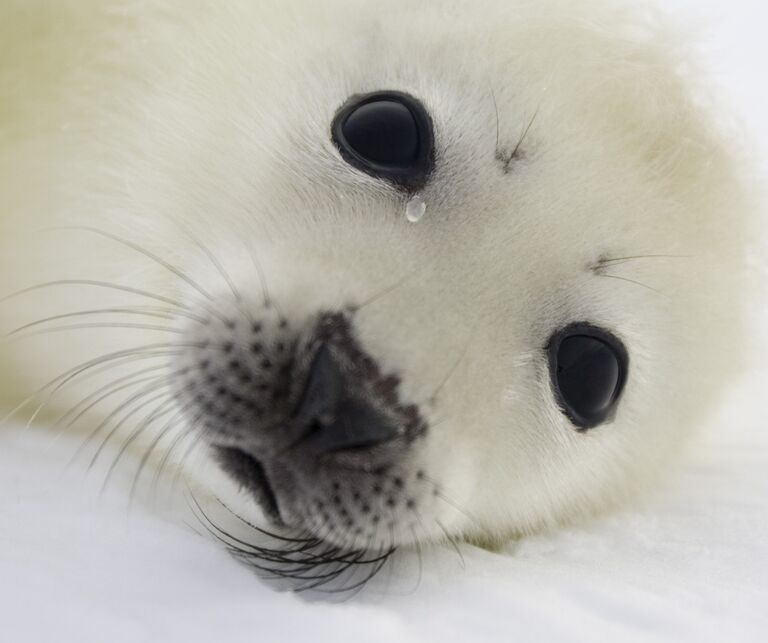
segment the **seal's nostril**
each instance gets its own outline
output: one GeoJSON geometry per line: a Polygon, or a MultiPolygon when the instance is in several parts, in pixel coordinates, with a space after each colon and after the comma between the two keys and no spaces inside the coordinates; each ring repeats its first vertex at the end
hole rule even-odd
{"type": "Polygon", "coordinates": [[[352,97],[339,111],[332,124],[332,137],[344,160],[354,167],[370,175],[387,180],[412,192],[424,186],[434,166],[434,138],[432,124],[428,113],[420,101],[404,93],[391,91],[352,97]]]}
{"type": "Polygon", "coordinates": [[[350,393],[349,376],[334,357],[328,346],[322,345],[313,360],[304,394],[295,414],[295,422],[305,430],[299,443],[312,450],[322,453],[370,447],[393,438],[399,433],[396,424],[368,402],[350,393]]]}

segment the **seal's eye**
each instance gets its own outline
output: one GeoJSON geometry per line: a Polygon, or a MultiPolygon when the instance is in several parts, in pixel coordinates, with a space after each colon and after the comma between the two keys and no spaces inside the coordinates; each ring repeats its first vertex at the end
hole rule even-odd
{"type": "Polygon", "coordinates": [[[628,370],[628,354],[622,343],[611,333],[586,323],[575,323],[553,335],[548,346],[550,375],[555,396],[562,410],[579,429],[591,428],[611,419],[623,390],[628,370]]]}
{"type": "Polygon", "coordinates": [[[370,175],[387,180],[408,191],[415,191],[424,186],[434,165],[433,154],[434,140],[431,120],[424,106],[416,99],[404,93],[392,91],[353,96],[337,113],[332,124],[332,139],[345,161],[354,167],[370,175]]]}

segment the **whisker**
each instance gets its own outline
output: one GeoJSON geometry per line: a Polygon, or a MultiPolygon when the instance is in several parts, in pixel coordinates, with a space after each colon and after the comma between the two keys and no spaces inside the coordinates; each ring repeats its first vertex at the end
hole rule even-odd
{"type": "MultiPolygon", "coordinates": [[[[379,548],[378,552],[370,552],[365,549],[345,551],[333,545],[320,549],[324,542],[317,539],[290,539],[290,545],[301,544],[298,548],[272,548],[242,539],[224,529],[204,510],[192,491],[188,490],[191,498],[190,509],[202,526],[213,538],[222,543],[230,553],[258,572],[266,580],[290,580],[294,592],[319,591],[330,594],[343,593],[348,595],[368,583],[382,568],[395,550],[392,546],[379,548]],[[363,579],[353,582],[357,571],[365,566],[369,568],[363,579]],[[327,587],[343,577],[347,579],[341,587],[327,587]]],[[[251,524],[217,498],[219,504],[246,526],[253,528],[251,524]]],[[[266,531],[256,527],[256,534],[266,531]]],[[[282,541],[284,536],[278,536],[282,541]]]]}
{"type": "Polygon", "coordinates": [[[636,280],[620,276],[607,274],[601,271],[595,274],[600,277],[618,280],[633,284],[658,294],[663,294],[661,291],[636,280]]]}
{"type": "Polygon", "coordinates": [[[502,153],[499,147],[500,135],[500,121],[498,105],[495,95],[495,93],[491,87],[490,89],[490,93],[494,109],[495,117],[495,133],[496,137],[495,142],[495,152],[497,160],[503,160],[503,154],[502,153]],[[501,159],[498,157],[502,157],[501,159]]]}
{"type": "Polygon", "coordinates": [[[238,544],[249,549],[240,551],[269,562],[285,564],[280,570],[282,574],[299,574],[311,570],[320,564],[330,561],[319,554],[315,554],[313,551],[320,541],[299,548],[289,549],[273,549],[244,541],[226,532],[220,526],[215,526],[216,530],[238,544]]]}
{"type": "Polygon", "coordinates": [[[203,416],[202,411],[195,421],[188,423],[189,431],[179,433],[173,440],[163,455],[155,472],[151,486],[154,494],[156,491],[157,485],[177,447],[186,439],[190,439],[191,441],[187,449],[184,451],[177,467],[177,472],[171,483],[171,492],[175,487],[178,475],[182,470],[187,459],[199,444],[203,437],[206,431],[192,431],[196,424],[203,416]]]}
{"type": "Polygon", "coordinates": [[[537,108],[532,117],[523,131],[517,143],[511,152],[506,153],[499,145],[499,126],[498,105],[496,101],[495,95],[491,92],[493,102],[496,113],[497,139],[495,158],[502,163],[502,170],[504,174],[508,174],[513,160],[519,158],[520,150],[540,112],[540,104],[537,108]]]}
{"type": "Polygon", "coordinates": [[[189,285],[206,299],[213,303],[215,301],[208,292],[185,272],[138,244],[103,230],[87,226],[63,226],[59,229],[89,232],[111,240],[139,253],[153,261],[189,285]]]}
{"type": "MultiPolygon", "coordinates": [[[[272,557],[271,562],[277,562],[293,564],[299,562],[285,555],[295,552],[304,554],[304,548],[291,552],[287,550],[275,550],[257,545],[240,539],[228,532],[224,530],[211,519],[202,508],[192,492],[188,491],[192,497],[198,512],[202,515],[207,523],[221,535],[238,544],[248,548],[249,551],[243,553],[266,555],[272,557]]],[[[318,556],[311,556],[312,561],[318,560],[318,556]]],[[[310,567],[316,563],[313,562],[309,564],[310,567]]],[[[282,570],[286,572],[291,570],[282,570]]]]}
{"type": "Polygon", "coordinates": [[[265,275],[261,265],[256,257],[255,250],[252,245],[245,243],[246,248],[250,256],[256,272],[259,279],[263,296],[263,304],[268,308],[271,304],[271,299],[265,275]]]}
{"type": "Polygon", "coordinates": [[[97,280],[77,279],[65,279],[46,282],[34,285],[17,291],[0,299],[0,304],[29,293],[59,286],[69,286],[74,285],[108,289],[144,297],[156,301],[170,305],[181,310],[193,313],[192,309],[180,302],[171,298],[144,290],[127,286],[97,280]]]}
{"type": "Polygon", "coordinates": [[[141,458],[133,478],[129,495],[129,507],[133,505],[141,475],[153,452],[168,432],[172,430],[184,419],[184,415],[192,403],[189,403],[177,411],[159,431],[141,458]]]}
{"type": "Polygon", "coordinates": [[[394,550],[385,552],[386,547],[381,546],[376,553],[366,559],[367,548],[352,551],[353,557],[348,559],[348,563],[336,568],[332,576],[322,582],[298,587],[293,590],[299,592],[310,590],[318,590],[326,594],[346,594],[350,596],[360,589],[378,572],[394,550]],[[362,581],[338,587],[319,590],[320,587],[324,587],[334,581],[343,577],[349,569],[353,570],[347,580],[351,582],[359,568],[367,565],[373,565],[371,572],[364,577],[362,581]]]}
{"type": "Polygon", "coordinates": [[[460,559],[460,563],[463,570],[467,569],[466,568],[466,562],[462,552],[455,538],[451,536],[447,529],[439,520],[435,519],[435,522],[446,537],[447,542],[449,542],[460,559]]]}
{"type": "Polygon", "coordinates": [[[164,403],[160,403],[134,430],[128,438],[123,442],[108,469],[103,482],[101,492],[105,491],[114,472],[118,464],[128,449],[152,423],[173,411],[176,402],[173,398],[164,403]]]}
{"type": "Polygon", "coordinates": [[[200,346],[197,344],[184,344],[158,343],[118,351],[89,360],[74,367],[55,377],[23,400],[6,415],[0,421],[1,426],[39,396],[52,387],[45,400],[40,404],[27,422],[27,426],[31,425],[42,410],[56,394],[71,382],[77,379],[90,371],[89,376],[119,366],[122,359],[129,362],[177,354],[179,353],[168,348],[179,348],[200,346]],[[100,369],[104,364],[107,369],[100,369]]]}
{"type": "Polygon", "coordinates": [[[139,307],[124,307],[120,308],[111,308],[88,310],[56,315],[34,321],[19,327],[7,333],[8,337],[18,334],[26,330],[51,322],[80,317],[116,314],[120,314],[151,317],[161,319],[172,320],[177,317],[182,316],[193,320],[201,324],[205,323],[205,319],[180,311],[174,311],[171,309],[154,309],[139,307]]]}
{"type": "Polygon", "coordinates": [[[151,484],[151,488],[153,496],[157,493],[157,489],[160,479],[164,475],[165,469],[170,459],[175,452],[178,445],[188,439],[194,439],[194,434],[190,432],[179,432],[173,439],[162,456],[153,476],[151,484]]]}
{"type": "Polygon", "coordinates": [[[537,118],[540,111],[540,106],[538,106],[532,117],[522,134],[510,156],[510,160],[516,158],[517,158],[518,154],[523,143],[527,137],[534,123],[537,118]]]}
{"type": "MultiPolygon", "coordinates": [[[[73,461],[77,459],[85,448],[95,439],[97,435],[125,410],[130,412],[122,418],[101,443],[92,457],[88,466],[88,470],[92,469],[109,439],[134,415],[142,410],[148,404],[158,400],[167,395],[166,390],[148,400],[142,399],[151,395],[159,389],[167,388],[168,384],[158,384],[153,382],[143,388],[116,407],[87,437],[75,453],[73,461]],[[141,402],[139,406],[131,410],[130,407],[137,402],[141,402]]],[[[158,380],[163,379],[163,376],[159,376],[158,380]]]]}
{"type": "Polygon", "coordinates": [[[277,540],[293,543],[307,543],[317,539],[308,539],[306,538],[302,539],[288,538],[271,532],[255,525],[248,521],[239,514],[233,510],[218,497],[216,499],[218,503],[237,519],[250,528],[257,531],[262,534],[277,540]]]}
{"type": "Polygon", "coordinates": [[[238,303],[242,303],[243,299],[241,294],[231,277],[225,269],[223,265],[208,247],[204,244],[188,230],[185,233],[191,238],[193,242],[206,256],[221,276],[227,285],[238,303]]]}
{"type": "Polygon", "coordinates": [[[347,593],[352,592],[368,584],[383,568],[392,555],[396,550],[396,548],[392,547],[380,556],[380,560],[366,576],[360,581],[354,585],[333,589],[324,589],[322,593],[332,594],[347,593]]]}
{"type": "Polygon", "coordinates": [[[82,406],[87,405],[84,409],[79,412],[76,417],[70,420],[64,428],[65,430],[70,427],[89,411],[105,399],[128,388],[156,379],[158,375],[154,375],[147,377],[140,377],[143,375],[165,369],[168,365],[164,363],[143,369],[125,376],[118,378],[99,388],[74,405],[54,422],[53,427],[58,427],[82,406]]]}
{"type": "Polygon", "coordinates": [[[598,268],[602,266],[613,264],[614,265],[636,260],[663,258],[672,258],[676,259],[681,258],[692,258],[691,255],[654,254],[649,254],[647,255],[639,255],[619,257],[612,257],[601,258],[597,263],[596,267],[598,268]]]}
{"type": "Polygon", "coordinates": [[[193,433],[194,438],[190,443],[183,453],[181,457],[171,482],[170,488],[172,492],[178,483],[180,478],[184,472],[188,460],[199,446],[203,443],[205,437],[210,430],[205,426],[202,431],[197,431],[193,433]]]}
{"type": "Polygon", "coordinates": [[[409,274],[399,280],[394,284],[375,294],[365,301],[358,305],[354,305],[350,308],[353,313],[357,313],[364,308],[376,302],[395,291],[410,280],[414,278],[415,274],[409,274]]]}
{"type": "Polygon", "coordinates": [[[421,585],[423,578],[423,557],[421,545],[420,541],[414,529],[411,526],[411,532],[414,538],[414,545],[417,553],[418,567],[418,574],[416,584],[411,593],[415,593],[421,585]]]}
{"type": "Polygon", "coordinates": [[[429,403],[433,405],[436,403],[439,394],[457,370],[459,366],[466,356],[473,338],[471,336],[458,358],[448,371],[443,379],[433,392],[429,399],[429,403]]]}
{"type": "Polygon", "coordinates": [[[453,500],[442,491],[439,483],[427,475],[424,475],[424,480],[432,484],[435,496],[448,504],[467,518],[473,523],[479,523],[478,519],[470,514],[468,511],[453,500]]]}
{"type": "MultiPolygon", "coordinates": [[[[178,445],[187,439],[192,439],[193,444],[196,440],[196,433],[192,430],[203,416],[204,412],[200,411],[192,420],[188,422],[189,432],[179,432],[173,439],[163,455],[154,473],[150,488],[153,495],[157,493],[157,487],[161,478],[170,459],[175,452],[178,445]]],[[[189,454],[185,452],[183,459],[189,454]]]]}
{"type": "Polygon", "coordinates": [[[311,580],[312,582],[296,587],[293,591],[299,593],[320,588],[332,581],[338,578],[351,568],[355,568],[359,560],[366,552],[359,552],[350,560],[337,564],[338,566],[327,573],[317,574],[313,577],[302,577],[297,580],[311,580]]]}
{"type": "Polygon", "coordinates": [[[127,414],[123,416],[102,440],[88,465],[89,470],[93,467],[106,446],[122,427],[133,417],[141,412],[149,405],[159,401],[164,405],[174,402],[169,391],[170,383],[164,382],[159,383],[155,382],[123,403],[100,424],[89,439],[95,438],[95,436],[122,412],[128,410],[127,414]],[[162,391],[153,397],[142,399],[159,389],[162,391]],[[132,404],[140,403],[131,410],[132,404]]]}
{"type": "Polygon", "coordinates": [[[6,337],[14,336],[14,338],[19,340],[61,332],[77,330],[108,329],[117,329],[140,330],[171,333],[181,335],[186,334],[182,330],[158,325],[110,322],[102,323],[88,323],[59,326],[26,333],[22,335],[12,333],[6,337]]]}

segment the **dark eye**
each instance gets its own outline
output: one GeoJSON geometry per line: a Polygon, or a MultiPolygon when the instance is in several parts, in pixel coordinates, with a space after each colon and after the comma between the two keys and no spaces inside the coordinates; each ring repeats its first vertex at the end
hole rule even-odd
{"type": "Polygon", "coordinates": [[[556,399],[566,416],[580,429],[592,428],[611,419],[617,406],[626,381],[629,359],[624,345],[611,333],[586,323],[575,323],[553,335],[548,346],[550,375],[556,399]]]}
{"type": "Polygon", "coordinates": [[[424,186],[434,165],[433,156],[434,140],[431,119],[421,102],[409,95],[399,92],[377,92],[370,94],[352,97],[339,111],[332,122],[332,139],[345,161],[354,167],[370,175],[387,180],[406,190],[415,191],[424,186]]]}

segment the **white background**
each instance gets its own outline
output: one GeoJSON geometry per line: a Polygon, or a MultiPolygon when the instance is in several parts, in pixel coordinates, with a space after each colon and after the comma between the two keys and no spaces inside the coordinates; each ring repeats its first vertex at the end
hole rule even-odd
{"type": "MultiPolygon", "coordinates": [[[[12,430],[0,438],[0,641],[342,641],[529,641],[670,640],[679,641],[768,641],[768,435],[761,406],[768,388],[765,371],[754,373],[729,399],[683,467],[659,494],[640,506],[586,526],[528,540],[497,554],[463,546],[463,564],[450,548],[428,554],[420,579],[415,561],[404,559],[376,587],[341,605],[327,605],[269,589],[215,545],[175,521],[136,508],[129,516],[120,497],[97,498],[99,479],[61,473],[64,444],[51,445],[48,437],[12,430]]],[[[752,139],[768,159],[768,9],[757,0],[676,0],[665,5],[711,32],[703,52],[732,107],[743,119],[752,139]]]]}

